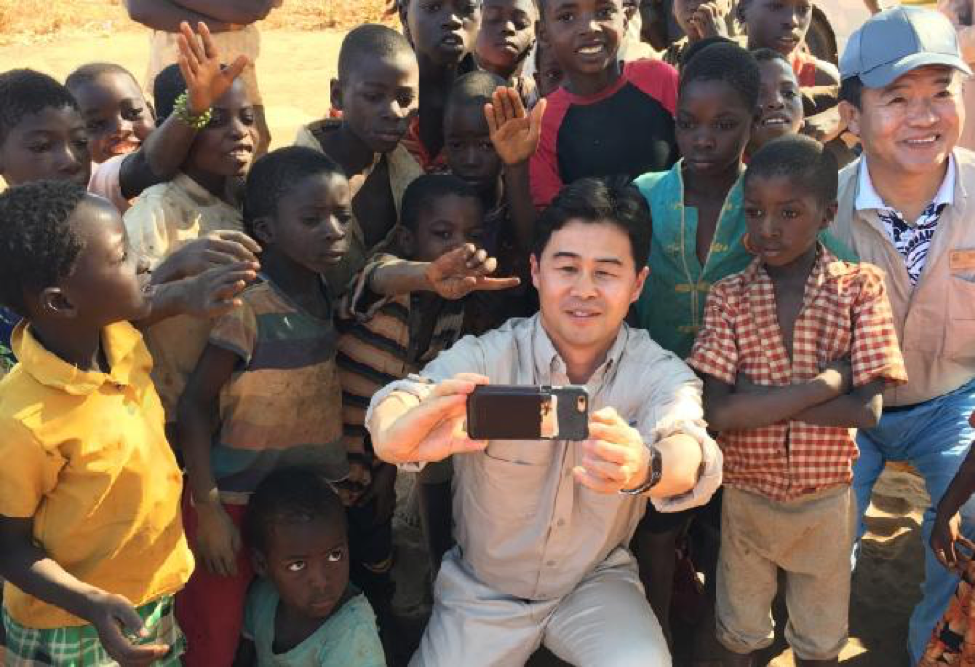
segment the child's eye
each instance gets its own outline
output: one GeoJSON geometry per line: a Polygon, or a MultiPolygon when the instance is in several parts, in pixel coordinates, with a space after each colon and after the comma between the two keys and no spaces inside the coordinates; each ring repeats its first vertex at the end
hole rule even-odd
{"type": "Polygon", "coordinates": [[[440,11],[442,5],[439,3],[428,3],[422,7],[428,12],[432,13],[440,11]]]}
{"type": "Polygon", "coordinates": [[[377,103],[382,101],[383,97],[382,93],[372,92],[368,92],[363,95],[365,100],[371,103],[377,103]]]}
{"type": "Polygon", "coordinates": [[[744,212],[745,212],[746,217],[753,219],[761,217],[763,213],[761,209],[746,207],[744,212]]]}
{"type": "Polygon", "coordinates": [[[123,112],[123,117],[128,120],[140,120],[143,116],[143,109],[139,108],[134,108],[123,112]]]}
{"type": "Polygon", "coordinates": [[[479,145],[480,149],[486,151],[493,151],[494,149],[493,144],[488,140],[486,141],[482,141],[479,145]]]}
{"type": "Polygon", "coordinates": [[[526,30],[532,27],[531,21],[526,18],[517,20],[514,24],[516,29],[518,31],[526,30]]]}
{"type": "Polygon", "coordinates": [[[437,231],[439,232],[434,232],[434,236],[439,239],[444,241],[448,241],[452,237],[452,233],[448,231],[437,231]]]}
{"type": "Polygon", "coordinates": [[[786,99],[793,99],[797,97],[798,93],[794,89],[790,88],[782,89],[781,95],[786,99]]]}
{"type": "Polygon", "coordinates": [[[473,15],[478,10],[478,5],[474,3],[463,3],[459,8],[459,12],[463,15],[473,15]]]}
{"type": "Polygon", "coordinates": [[[86,130],[93,132],[97,132],[104,128],[106,124],[104,120],[99,119],[93,120],[87,122],[85,126],[86,130]]]}
{"type": "Polygon", "coordinates": [[[34,153],[42,153],[50,151],[52,148],[52,144],[49,142],[36,142],[38,143],[33,143],[28,146],[28,150],[34,153]]]}
{"type": "Polygon", "coordinates": [[[606,20],[612,18],[616,12],[614,7],[608,7],[597,10],[597,18],[606,20]]]}
{"type": "Polygon", "coordinates": [[[344,551],[341,549],[335,549],[328,554],[327,558],[329,562],[339,562],[343,560],[344,556],[344,551]]]}
{"type": "Polygon", "coordinates": [[[412,106],[415,98],[413,94],[405,94],[398,96],[397,101],[398,105],[402,108],[407,108],[412,106]]]}
{"type": "Polygon", "coordinates": [[[556,16],[556,20],[562,22],[570,22],[574,20],[574,15],[569,12],[564,12],[556,16]]]}
{"type": "Polygon", "coordinates": [[[255,124],[256,120],[255,116],[253,111],[245,111],[240,113],[240,118],[241,122],[246,126],[251,126],[255,124]]]}
{"type": "Polygon", "coordinates": [[[738,125],[738,123],[731,121],[721,121],[717,123],[717,128],[722,131],[727,131],[734,130],[738,125]]]}
{"type": "Polygon", "coordinates": [[[689,130],[694,127],[694,123],[685,119],[678,119],[676,122],[676,126],[680,129],[685,130],[689,130]]]}
{"type": "Polygon", "coordinates": [[[800,214],[796,211],[791,209],[783,209],[781,213],[782,217],[788,219],[792,219],[796,218],[800,214]]]}
{"type": "Polygon", "coordinates": [[[285,567],[291,572],[299,572],[304,570],[306,566],[306,561],[295,561],[289,564],[285,567]]]}

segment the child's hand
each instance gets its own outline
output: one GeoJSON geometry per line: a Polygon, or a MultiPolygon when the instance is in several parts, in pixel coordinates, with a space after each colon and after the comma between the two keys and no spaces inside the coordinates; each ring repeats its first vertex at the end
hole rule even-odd
{"type": "Polygon", "coordinates": [[[184,305],[183,313],[206,318],[219,317],[242,303],[237,297],[247,285],[256,278],[256,267],[252,264],[244,262],[212,268],[192,278],[183,279],[184,292],[183,301],[184,305]]]}
{"type": "Polygon", "coordinates": [[[935,518],[930,539],[930,546],[936,557],[943,566],[950,569],[965,565],[972,558],[957,549],[958,544],[971,552],[975,551],[975,545],[960,533],[961,521],[960,514],[956,513],[952,516],[946,518],[939,514],[935,518]]]}
{"type": "Polygon", "coordinates": [[[95,629],[101,643],[108,655],[122,665],[149,665],[162,658],[169,652],[170,647],[162,644],[142,645],[134,643],[130,637],[144,638],[148,636],[142,620],[129,600],[122,596],[101,591],[92,595],[90,601],[90,611],[84,615],[95,629]]]}
{"type": "Polygon", "coordinates": [[[178,38],[179,55],[177,62],[187,86],[188,102],[191,113],[197,115],[204,113],[227,91],[249,63],[247,56],[240,56],[230,65],[222,69],[218,50],[213,42],[209,29],[203,21],[197,24],[198,37],[186,21],[180,24],[180,34],[178,38]]]}
{"type": "Polygon", "coordinates": [[[818,378],[824,381],[829,388],[833,391],[836,396],[841,396],[849,393],[852,387],[852,368],[850,358],[843,358],[829,363],[819,375],[818,378]]]}
{"type": "Polygon", "coordinates": [[[260,246],[250,237],[242,232],[230,230],[218,230],[187,243],[171,254],[153,273],[160,276],[165,275],[167,279],[174,279],[194,276],[214,267],[240,263],[248,263],[260,268],[256,254],[261,252],[260,246]]]}
{"type": "Polygon", "coordinates": [[[506,87],[498,87],[493,94],[493,101],[485,105],[485,115],[488,123],[490,138],[504,165],[515,165],[527,162],[535,152],[539,141],[542,120],[547,102],[542,97],[528,116],[520,96],[514,88],[506,87]]]}
{"type": "Polygon", "coordinates": [[[497,259],[488,256],[485,250],[476,248],[473,244],[465,244],[446,253],[429,264],[426,271],[426,276],[432,290],[445,299],[454,300],[462,298],[474,291],[493,291],[513,288],[520,284],[520,279],[516,277],[495,278],[487,277],[497,268],[497,259]]]}
{"type": "Polygon", "coordinates": [[[830,141],[838,137],[847,129],[839,110],[839,106],[806,118],[802,129],[802,133],[815,139],[823,143],[830,141]]]}
{"type": "Polygon", "coordinates": [[[717,2],[708,2],[699,6],[689,20],[692,28],[696,34],[694,36],[695,40],[722,36],[727,37],[726,17],[727,11],[719,6],[717,2]]]}
{"type": "Polygon", "coordinates": [[[396,500],[395,485],[397,470],[395,466],[388,464],[384,464],[371,473],[371,482],[357,501],[356,505],[363,506],[375,500],[376,504],[374,519],[374,524],[379,525],[390,520],[395,509],[396,500]]]}
{"type": "Polygon", "coordinates": [[[205,503],[196,506],[198,521],[195,550],[197,556],[207,570],[216,575],[230,577],[237,575],[237,557],[242,545],[239,532],[227,513],[219,503],[205,503]]]}

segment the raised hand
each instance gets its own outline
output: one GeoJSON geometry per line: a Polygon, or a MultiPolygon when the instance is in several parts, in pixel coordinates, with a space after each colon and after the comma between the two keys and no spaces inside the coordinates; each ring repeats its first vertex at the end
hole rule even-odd
{"type": "Polygon", "coordinates": [[[210,269],[192,278],[187,278],[181,281],[181,286],[185,291],[184,302],[186,306],[184,312],[200,317],[216,317],[226,313],[241,303],[238,296],[250,282],[256,278],[256,272],[250,263],[238,263],[220,266],[210,269]]]}
{"type": "Polygon", "coordinates": [[[513,288],[520,284],[519,277],[508,277],[494,278],[489,276],[497,268],[497,259],[488,256],[485,250],[476,248],[473,244],[465,244],[446,253],[429,264],[426,270],[426,276],[432,290],[445,299],[454,300],[462,298],[474,291],[493,291],[513,288]]]}
{"type": "Polygon", "coordinates": [[[504,165],[516,165],[527,161],[535,153],[539,140],[542,120],[547,103],[546,99],[542,98],[528,115],[519,94],[513,87],[498,87],[493,94],[491,102],[486,104],[484,110],[489,128],[489,136],[504,165]]]}
{"type": "Polygon", "coordinates": [[[227,91],[249,63],[246,56],[240,56],[231,64],[225,68],[221,67],[220,54],[212,39],[209,29],[203,21],[197,24],[196,34],[185,20],[180,25],[180,34],[178,38],[178,46],[180,53],[177,60],[180,70],[187,85],[188,103],[190,111],[195,115],[201,114],[212,107],[216,101],[227,91]]]}

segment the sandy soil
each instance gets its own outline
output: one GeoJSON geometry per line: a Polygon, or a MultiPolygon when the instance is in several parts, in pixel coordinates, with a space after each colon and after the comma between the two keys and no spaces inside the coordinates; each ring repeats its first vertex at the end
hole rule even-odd
{"type": "MultiPolygon", "coordinates": [[[[858,667],[899,667],[907,664],[905,645],[907,618],[919,594],[917,588],[923,572],[923,553],[920,541],[920,519],[927,500],[922,481],[907,471],[888,470],[878,484],[868,520],[870,532],[865,540],[863,559],[854,580],[850,641],[843,654],[843,664],[858,667]]],[[[264,32],[262,55],[258,63],[259,80],[265,98],[274,147],[291,143],[298,126],[321,115],[329,106],[328,83],[334,72],[342,32],[328,30],[317,32],[274,30],[264,32]]],[[[91,61],[109,61],[123,64],[141,79],[147,63],[147,34],[128,30],[110,36],[62,37],[28,46],[21,44],[0,47],[0,71],[15,67],[34,67],[63,79],[76,65],[91,61]]],[[[775,667],[792,666],[792,656],[780,640],[770,660],[775,667]]],[[[399,562],[420,566],[425,561],[415,553],[403,553],[399,562]]],[[[406,606],[421,605],[415,585],[402,602],[406,606]]],[[[404,550],[414,552],[421,547],[414,539],[400,545],[404,550]]],[[[398,578],[417,579],[401,571],[398,578]]]]}

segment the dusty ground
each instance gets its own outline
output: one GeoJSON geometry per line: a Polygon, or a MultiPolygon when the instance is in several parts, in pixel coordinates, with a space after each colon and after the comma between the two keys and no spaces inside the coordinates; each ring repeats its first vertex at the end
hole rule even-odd
{"type": "MultiPolygon", "coordinates": [[[[909,473],[888,471],[879,483],[869,521],[870,532],[864,546],[864,557],[854,581],[850,642],[843,654],[843,664],[858,667],[899,667],[908,663],[903,649],[908,614],[917,597],[923,557],[919,536],[920,515],[926,501],[921,481],[909,473]]],[[[98,60],[121,63],[142,79],[147,60],[147,33],[119,20],[119,8],[107,0],[43,0],[0,0],[0,34],[0,66],[0,71],[15,67],[32,67],[62,78],[80,63],[98,60]],[[31,7],[46,13],[32,23],[36,32],[12,34],[9,29],[25,25],[31,7]],[[90,22],[78,21],[77,10],[95,7],[90,22]],[[51,28],[52,15],[64,29],[51,28]]],[[[321,115],[328,107],[328,82],[333,73],[342,31],[333,29],[313,31],[281,28],[287,26],[327,25],[330,19],[316,12],[327,3],[296,2],[291,13],[275,17],[265,34],[258,69],[275,146],[290,143],[299,125],[321,115]]],[[[793,665],[790,652],[780,648],[773,653],[771,665],[782,667],[793,665]]],[[[422,563],[423,559],[413,554],[404,554],[401,562],[422,563]]],[[[355,6],[382,7],[381,0],[355,6]]],[[[333,16],[350,16],[346,10],[336,11],[333,5],[333,16]]],[[[408,551],[419,547],[415,544],[403,546],[408,551]]]]}

